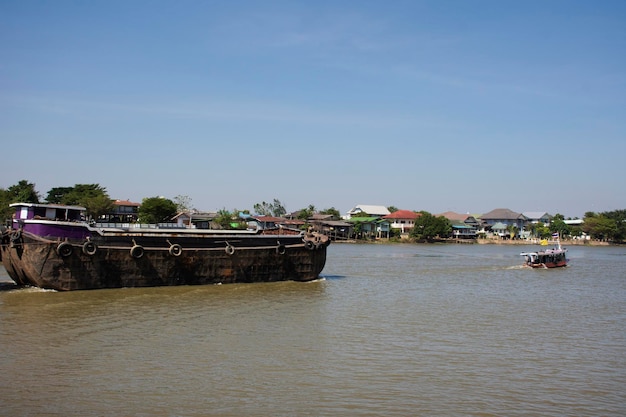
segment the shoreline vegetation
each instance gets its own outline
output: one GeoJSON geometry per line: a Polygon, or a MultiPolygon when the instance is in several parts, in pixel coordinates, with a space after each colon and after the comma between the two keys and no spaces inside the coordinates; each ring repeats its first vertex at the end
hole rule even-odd
{"type": "MultiPolygon", "coordinates": [[[[540,245],[540,239],[534,239],[529,240],[519,239],[492,239],[488,238],[484,239],[440,239],[429,241],[418,241],[408,238],[394,239],[358,240],[351,239],[345,240],[334,240],[332,244],[339,243],[374,244],[394,244],[398,243],[403,244],[466,244],[493,245],[502,245],[535,246],[540,245]]],[[[594,240],[572,239],[561,239],[560,243],[562,247],[571,246],[624,246],[622,244],[611,242],[594,240]]],[[[549,241],[548,246],[557,244],[553,241],[549,241]]]]}
{"type": "MultiPolygon", "coordinates": [[[[516,239],[513,240],[509,239],[505,240],[491,239],[479,239],[474,243],[481,244],[512,245],[540,245],[540,241],[538,239],[534,240],[530,240],[516,239]]],[[[563,246],[619,246],[619,244],[612,243],[604,241],[591,240],[575,239],[561,239],[560,243],[562,247],[563,246]]],[[[554,242],[549,242],[548,247],[556,243],[554,242]]]]}

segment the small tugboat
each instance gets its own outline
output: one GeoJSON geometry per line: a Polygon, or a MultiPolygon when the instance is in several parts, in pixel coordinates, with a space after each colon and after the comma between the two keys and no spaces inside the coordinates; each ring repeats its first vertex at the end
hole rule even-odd
{"type": "Polygon", "coordinates": [[[198,229],[170,223],[156,224],[128,224],[94,223],[86,220],[84,207],[50,204],[16,203],[9,205],[16,209],[10,226],[1,232],[0,256],[8,275],[18,284],[57,290],[81,290],[107,288],[266,282],[291,280],[308,281],[317,279],[325,264],[329,237],[323,234],[281,228],[274,230],[228,230],[198,229]]]}
{"type": "MultiPolygon", "coordinates": [[[[532,268],[554,268],[567,266],[568,260],[566,256],[567,249],[561,247],[560,241],[558,232],[552,235],[556,239],[554,248],[533,252],[522,252],[520,255],[525,257],[524,265],[532,268]]],[[[542,245],[547,245],[548,241],[542,241],[542,245]]]]}

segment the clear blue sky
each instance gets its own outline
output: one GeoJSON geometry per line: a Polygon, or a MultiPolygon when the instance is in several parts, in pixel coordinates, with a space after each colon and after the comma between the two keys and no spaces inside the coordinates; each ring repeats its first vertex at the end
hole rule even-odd
{"type": "Polygon", "coordinates": [[[502,206],[517,211],[546,211],[567,217],[626,208],[626,1],[620,1],[269,1],[54,1],[4,0],[0,2],[0,143],[2,151],[0,188],[6,188],[25,178],[45,197],[51,188],[93,182],[106,188],[111,197],[140,202],[144,197],[188,195],[197,210],[252,209],[255,203],[279,199],[289,212],[312,204],[319,209],[334,207],[343,213],[357,204],[393,205],[401,209],[483,213],[502,206]]]}

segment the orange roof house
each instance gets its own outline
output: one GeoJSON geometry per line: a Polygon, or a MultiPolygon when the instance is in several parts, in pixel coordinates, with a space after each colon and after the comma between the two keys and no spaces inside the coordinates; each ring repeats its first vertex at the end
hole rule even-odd
{"type": "Polygon", "coordinates": [[[401,233],[408,233],[409,230],[413,228],[416,219],[422,214],[407,210],[399,210],[394,212],[383,217],[383,219],[390,221],[390,225],[392,229],[400,229],[401,233]]]}

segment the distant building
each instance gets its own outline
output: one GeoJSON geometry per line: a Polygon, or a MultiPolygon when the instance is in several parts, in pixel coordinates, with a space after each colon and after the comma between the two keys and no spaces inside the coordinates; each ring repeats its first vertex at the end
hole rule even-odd
{"type": "Polygon", "coordinates": [[[498,236],[502,238],[508,238],[510,234],[508,230],[508,225],[502,222],[497,222],[492,225],[491,226],[491,231],[493,234],[498,236]]]}
{"type": "Polygon", "coordinates": [[[508,236],[508,226],[516,226],[518,234],[524,227],[528,220],[523,214],[515,212],[506,208],[498,208],[482,215],[481,220],[485,226],[485,230],[489,230],[494,233],[502,237],[508,236]]]}
{"type": "Polygon", "coordinates": [[[365,213],[370,216],[375,217],[382,217],[390,214],[390,212],[385,206],[371,205],[365,205],[359,204],[361,205],[357,205],[347,212],[347,217],[348,219],[363,213],[365,213]]]}
{"type": "Polygon", "coordinates": [[[281,223],[285,222],[285,218],[276,217],[272,216],[251,216],[247,223],[249,228],[259,230],[274,229],[278,228],[281,223]]]}
{"type": "Polygon", "coordinates": [[[177,223],[178,227],[183,227],[201,229],[208,229],[212,228],[212,223],[219,215],[215,212],[205,212],[194,211],[190,212],[182,212],[173,217],[172,220],[177,223]]]}
{"type": "Polygon", "coordinates": [[[324,234],[328,235],[333,241],[350,239],[352,237],[354,224],[347,221],[341,220],[322,219],[318,220],[312,221],[312,224],[315,230],[324,234]]]}
{"type": "Polygon", "coordinates": [[[513,225],[517,226],[517,228],[521,230],[528,219],[522,214],[518,213],[506,208],[498,208],[486,213],[481,216],[481,221],[491,226],[497,223],[501,223],[506,226],[513,225]]]}
{"type": "Polygon", "coordinates": [[[141,205],[140,203],[132,202],[128,200],[116,200],[112,202],[113,204],[113,210],[109,213],[100,216],[98,220],[99,222],[120,223],[130,223],[138,221],[138,210],[141,205]]]}
{"type": "Polygon", "coordinates": [[[480,221],[472,215],[468,214],[463,214],[449,211],[436,215],[447,218],[450,222],[452,226],[452,234],[455,239],[475,239],[481,227],[480,221]]]}
{"type": "Polygon", "coordinates": [[[353,226],[354,239],[370,239],[389,238],[390,227],[390,223],[389,221],[376,216],[366,216],[362,217],[353,217],[345,221],[353,226]]]}
{"type": "Polygon", "coordinates": [[[554,217],[546,212],[523,212],[522,215],[526,217],[528,222],[529,222],[533,224],[543,223],[545,225],[549,225],[553,218],[554,217]]]}
{"type": "Polygon", "coordinates": [[[390,228],[393,229],[399,230],[401,234],[405,234],[410,232],[410,230],[414,227],[416,219],[422,215],[413,211],[405,210],[398,210],[390,214],[383,216],[382,218],[390,222],[390,228]]]}

